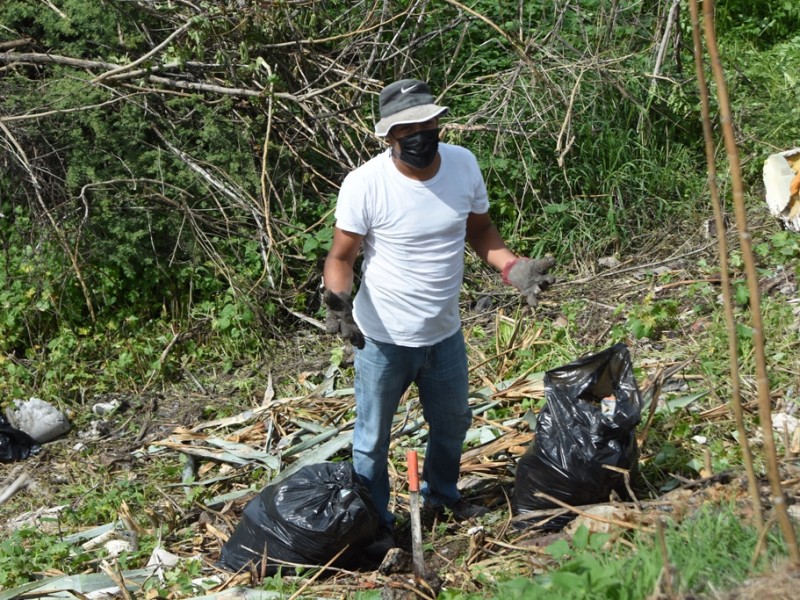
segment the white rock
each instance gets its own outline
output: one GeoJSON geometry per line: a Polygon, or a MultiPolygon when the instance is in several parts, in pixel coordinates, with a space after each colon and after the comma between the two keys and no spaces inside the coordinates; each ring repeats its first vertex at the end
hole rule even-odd
{"type": "Polygon", "coordinates": [[[12,426],[26,433],[38,443],[45,443],[69,431],[70,424],[65,414],[50,404],[38,398],[33,397],[26,401],[14,400],[13,404],[6,411],[6,417],[12,426]]]}
{"type": "Polygon", "coordinates": [[[800,421],[795,417],[783,412],[778,413],[772,413],[772,420],[773,430],[782,435],[785,427],[789,436],[793,435],[800,425],[800,421]]]}
{"type": "Polygon", "coordinates": [[[614,256],[600,257],[597,262],[599,267],[606,269],[614,269],[620,266],[620,261],[614,256]]]}

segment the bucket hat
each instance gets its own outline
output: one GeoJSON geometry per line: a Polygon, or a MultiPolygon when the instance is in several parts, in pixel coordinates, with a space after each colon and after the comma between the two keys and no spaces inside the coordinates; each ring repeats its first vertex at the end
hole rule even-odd
{"type": "Polygon", "coordinates": [[[387,135],[392,126],[400,124],[410,124],[424,122],[448,112],[449,107],[436,105],[427,83],[416,79],[403,79],[387,86],[381,91],[379,105],[380,119],[375,126],[376,135],[382,137],[387,135]]]}

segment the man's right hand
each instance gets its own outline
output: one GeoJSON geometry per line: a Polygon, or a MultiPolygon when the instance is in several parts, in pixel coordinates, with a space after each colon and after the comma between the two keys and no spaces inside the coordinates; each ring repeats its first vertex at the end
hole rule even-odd
{"type": "Polygon", "coordinates": [[[365,344],[365,339],[363,334],[353,319],[352,308],[353,308],[352,301],[349,295],[343,292],[337,294],[329,290],[325,290],[323,297],[323,301],[327,308],[327,315],[325,324],[326,332],[330,334],[338,334],[343,338],[349,341],[356,347],[360,349],[364,348],[365,344]]]}

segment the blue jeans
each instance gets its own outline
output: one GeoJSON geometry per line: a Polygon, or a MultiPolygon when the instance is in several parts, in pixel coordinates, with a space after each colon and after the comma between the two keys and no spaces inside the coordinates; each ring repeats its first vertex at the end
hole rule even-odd
{"type": "Polygon", "coordinates": [[[379,514],[381,524],[391,526],[395,517],[388,509],[390,490],[387,464],[393,418],[397,411],[400,399],[412,382],[416,383],[424,417],[430,427],[424,457],[421,489],[425,502],[433,506],[453,503],[461,497],[457,489],[463,441],[473,419],[468,403],[468,371],[466,351],[463,335],[460,329],[456,334],[432,346],[413,348],[367,340],[364,348],[355,352],[355,382],[356,416],[353,445],[353,462],[355,471],[367,485],[379,514]]]}

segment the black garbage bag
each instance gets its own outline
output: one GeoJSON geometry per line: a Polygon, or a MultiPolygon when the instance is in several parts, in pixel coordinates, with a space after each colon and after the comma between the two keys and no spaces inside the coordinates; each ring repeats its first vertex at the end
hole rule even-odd
{"type": "Polygon", "coordinates": [[[546,404],[539,413],[532,443],[518,462],[511,510],[516,514],[557,506],[552,502],[535,494],[542,492],[573,506],[607,502],[613,489],[624,499],[628,496],[623,473],[602,467],[607,465],[627,470],[634,477],[639,457],[635,431],[641,417],[641,395],[633,373],[633,367],[627,347],[621,342],[607,349],[546,372],[544,379],[546,404]]]}
{"type": "Polygon", "coordinates": [[[37,453],[41,450],[41,445],[23,431],[12,427],[6,418],[0,414],[0,462],[13,462],[26,459],[30,456],[37,453]]]}
{"type": "Polygon", "coordinates": [[[330,462],[305,466],[277,483],[268,485],[245,506],[241,521],[222,549],[219,561],[220,566],[236,572],[250,563],[261,573],[262,559],[266,556],[265,572],[273,575],[280,566],[283,573],[294,571],[284,563],[321,566],[327,564],[342,550],[341,556],[330,566],[349,569],[358,568],[364,547],[375,538],[378,528],[378,514],[367,489],[358,480],[350,462],[330,462]]]}

